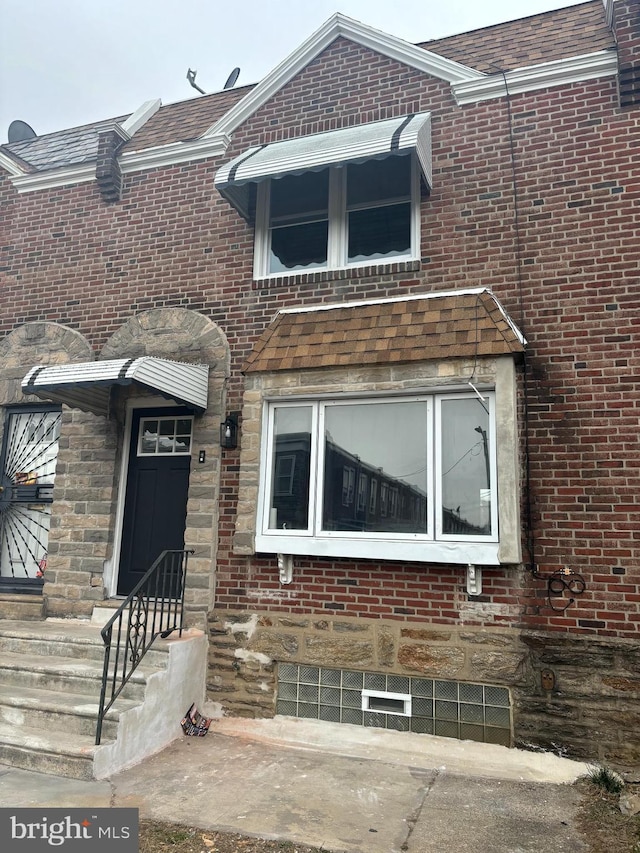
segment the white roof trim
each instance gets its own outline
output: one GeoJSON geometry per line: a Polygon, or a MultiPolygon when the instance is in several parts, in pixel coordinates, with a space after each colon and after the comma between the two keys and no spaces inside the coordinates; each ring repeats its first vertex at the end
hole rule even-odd
{"type": "Polygon", "coordinates": [[[206,411],[208,392],[208,365],[190,364],[146,356],[133,359],[120,359],[47,366],[39,365],[32,368],[22,380],[22,390],[24,394],[33,395],[96,414],[109,415],[110,392],[113,385],[127,385],[132,383],[201,412],[206,411]]]}
{"type": "Polygon", "coordinates": [[[527,67],[485,77],[481,80],[463,82],[451,84],[458,105],[474,103],[507,95],[520,94],[538,89],[580,82],[604,76],[615,76],[618,71],[617,51],[607,50],[527,67]]]}
{"type": "Polygon", "coordinates": [[[337,37],[343,37],[423,72],[451,83],[478,80],[486,77],[482,73],[413,45],[403,40],[370,27],[337,12],[271,72],[240,101],[204,133],[203,137],[213,136],[222,133],[229,135],[334,41],[337,37]]]}
{"type": "Polygon", "coordinates": [[[29,174],[26,170],[17,163],[13,158],[1,151],[0,152],[0,167],[4,168],[8,172],[11,177],[23,176],[29,174]]]}
{"type": "MultiPolygon", "coordinates": [[[[146,149],[139,152],[124,152],[119,158],[122,174],[128,174],[160,167],[223,156],[230,140],[219,138],[210,138],[187,143],[178,143],[146,149]]],[[[24,193],[88,182],[95,180],[95,163],[92,164],[31,173],[15,172],[9,178],[19,193],[24,193]]],[[[0,152],[0,165],[3,165],[2,152],[0,152]]]]}
{"type": "Polygon", "coordinates": [[[145,102],[125,121],[120,126],[130,138],[157,112],[161,105],[161,99],[154,99],[145,102]]]}
{"type": "Polygon", "coordinates": [[[153,168],[222,156],[226,152],[229,142],[228,138],[221,136],[202,138],[194,141],[173,143],[137,151],[125,151],[118,157],[123,175],[153,168]]]}
{"type": "Polygon", "coordinates": [[[379,304],[392,304],[429,299],[444,298],[487,293],[493,300],[521,343],[526,346],[527,340],[497,298],[489,288],[483,287],[475,288],[465,288],[443,291],[433,291],[428,293],[414,294],[398,297],[389,297],[340,303],[320,304],[315,306],[287,308],[279,309],[276,313],[276,317],[281,314],[294,314],[311,313],[339,309],[350,309],[379,304]]]}
{"type": "Polygon", "coordinates": [[[613,25],[614,11],[614,0],[603,0],[605,8],[605,14],[608,27],[612,29],[613,25]]]}
{"type": "Polygon", "coordinates": [[[10,177],[11,182],[20,194],[22,193],[71,185],[95,180],[96,164],[92,164],[31,173],[16,177],[10,177]]]}

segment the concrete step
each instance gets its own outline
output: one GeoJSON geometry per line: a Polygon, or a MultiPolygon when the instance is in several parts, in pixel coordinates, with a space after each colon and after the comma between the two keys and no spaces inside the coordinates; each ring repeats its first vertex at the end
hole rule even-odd
{"type": "Polygon", "coordinates": [[[34,595],[26,594],[0,593],[0,620],[6,619],[32,621],[42,620],[44,615],[44,600],[41,594],[34,595]]]}
{"type": "MultiPolygon", "coordinates": [[[[104,645],[100,632],[104,614],[97,624],[77,619],[47,619],[39,621],[0,620],[0,763],[45,773],[82,779],[103,778],[157,750],[177,736],[180,716],[197,695],[206,670],[206,642],[202,632],[186,632],[184,637],[158,638],[130,679],[104,720],[100,747],[95,746],[98,707],[103,673],[104,645]],[[169,657],[181,663],[169,666],[169,657]]],[[[119,675],[125,661],[129,667],[131,650],[125,647],[120,650],[117,662],[112,648],[111,673],[118,662],[119,675]]]]}
{"type": "Polygon", "coordinates": [[[38,728],[26,726],[14,726],[5,722],[0,722],[0,763],[27,770],[79,779],[88,780],[93,779],[93,762],[96,749],[93,736],[54,731],[50,732],[38,728]]]}
{"type": "MultiPolygon", "coordinates": [[[[0,723],[5,723],[15,727],[22,726],[48,731],[58,731],[82,735],[95,736],[97,724],[98,700],[83,694],[63,693],[22,686],[18,689],[9,685],[0,683],[0,723]]],[[[108,711],[103,723],[103,736],[105,740],[115,739],[121,712],[140,705],[138,701],[119,697],[115,706],[108,711]]]]}
{"type": "MultiPolygon", "coordinates": [[[[151,613],[148,618],[149,629],[155,632],[159,632],[174,624],[179,618],[181,611],[181,607],[172,603],[170,609],[167,605],[162,611],[158,610],[155,614],[151,613]]],[[[91,618],[91,624],[102,627],[114,616],[117,611],[117,605],[111,600],[95,604],[91,618]]]]}
{"type": "MultiPolygon", "coordinates": [[[[94,702],[99,700],[103,671],[102,661],[46,655],[38,657],[22,654],[3,652],[0,656],[0,683],[10,685],[16,690],[23,687],[44,689],[51,691],[69,692],[93,697],[94,702]]],[[[148,665],[146,661],[136,669],[122,692],[124,698],[143,700],[147,676],[159,670],[148,665]]]]}
{"type": "MultiPolygon", "coordinates": [[[[49,655],[87,660],[103,661],[105,646],[100,632],[102,626],[85,620],[62,620],[49,619],[39,622],[24,622],[13,620],[0,620],[0,661],[5,652],[38,656],[49,655]]],[[[164,666],[166,661],[166,645],[159,637],[144,658],[146,664],[152,666],[164,666]]],[[[117,638],[114,633],[113,645],[117,638]]]]}

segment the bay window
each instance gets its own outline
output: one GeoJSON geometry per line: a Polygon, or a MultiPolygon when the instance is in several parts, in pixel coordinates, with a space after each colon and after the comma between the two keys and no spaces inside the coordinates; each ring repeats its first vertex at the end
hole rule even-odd
{"type": "Polygon", "coordinates": [[[265,403],[263,458],[255,549],[266,552],[456,562],[496,562],[498,535],[497,475],[494,392],[483,392],[483,399],[464,391],[370,398],[274,401],[265,403]]]}

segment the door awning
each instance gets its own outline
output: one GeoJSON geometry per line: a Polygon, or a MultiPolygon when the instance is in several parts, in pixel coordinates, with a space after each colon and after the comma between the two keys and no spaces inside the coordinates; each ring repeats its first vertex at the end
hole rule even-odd
{"type": "Polygon", "coordinates": [[[250,214],[250,185],[267,179],[320,170],[327,167],[416,152],[426,183],[432,186],[430,112],[409,115],[381,121],[254,147],[249,149],[219,169],[215,178],[215,186],[243,217],[248,219],[250,214]]]}
{"type": "Polygon", "coordinates": [[[47,366],[42,365],[33,367],[22,381],[22,389],[24,393],[100,415],[108,415],[111,386],[133,384],[201,412],[207,408],[208,378],[208,366],[172,361],[149,356],[131,359],[121,359],[47,366]]]}

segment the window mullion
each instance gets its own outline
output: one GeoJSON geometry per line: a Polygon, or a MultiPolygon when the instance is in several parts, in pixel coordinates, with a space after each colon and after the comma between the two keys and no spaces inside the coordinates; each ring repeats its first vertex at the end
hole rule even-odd
{"type": "Polygon", "coordinates": [[[436,479],[439,469],[437,461],[439,457],[439,436],[435,426],[437,418],[436,405],[434,398],[430,397],[427,401],[427,456],[428,460],[427,483],[427,534],[430,540],[437,539],[437,530],[436,521],[438,516],[436,509],[438,502],[436,492],[436,479]]]}
{"type": "Polygon", "coordinates": [[[434,525],[434,535],[435,539],[440,539],[442,535],[442,514],[441,510],[442,502],[442,436],[441,422],[442,418],[441,409],[441,399],[437,396],[434,401],[434,414],[432,419],[434,432],[434,440],[433,444],[434,454],[434,480],[432,510],[431,515],[434,525]]]}
{"type": "Polygon", "coordinates": [[[254,265],[253,277],[258,278],[268,275],[269,269],[268,261],[270,246],[269,210],[270,206],[270,179],[257,183],[255,234],[254,265]]]}
{"type": "Polygon", "coordinates": [[[415,258],[421,258],[421,219],[420,188],[421,172],[415,154],[411,154],[411,256],[415,258]]]}
{"type": "Polygon", "coordinates": [[[490,456],[490,489],[491,511],[491,529],[496,537],[499,533],[498,488],[497,441],[497,429],[495,411],[496,402],[495,395],[488,395],[488,399],[490,415],[489,424],[489,438],[491,451],[490,456]]]}
{"type": "Polygon", "coordinates": [[[319,535],[322,525],[325,444],[324,439],[324,406],[316,403],[313,407],[311,454],[310,491],[310,529],[313,535],[319,535]]]}
{"type": "Polygon", "coordinates": [[[328,240],[328,267],[332,268],[344,266],[346,262],[347,244],[346,197],[346,181],[347,169],[343,167],[330,169],[329,190],[329,217],[328,240]]]}

